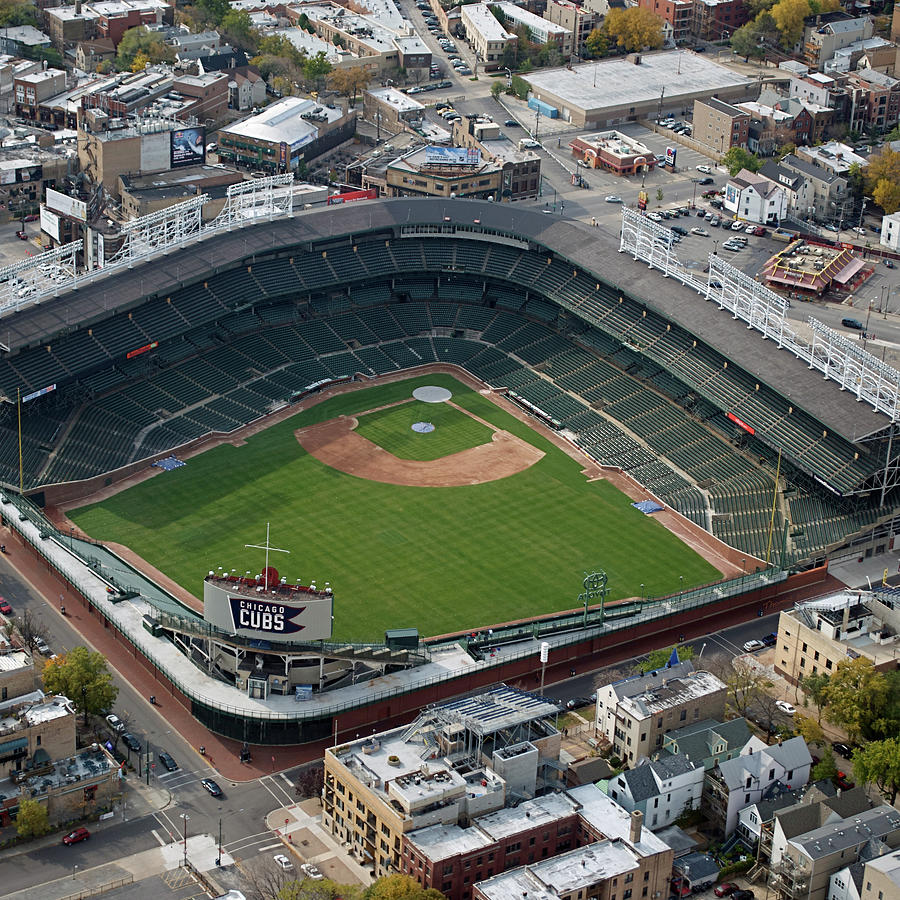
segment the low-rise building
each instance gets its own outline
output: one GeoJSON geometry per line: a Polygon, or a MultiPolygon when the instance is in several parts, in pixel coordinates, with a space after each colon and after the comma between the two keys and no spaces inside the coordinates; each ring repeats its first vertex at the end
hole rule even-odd
{"type": "Polygon", "coordinates": [[[900,252],[900,212],[895,212],[882,218],[881,226],[882,230],[879,240],[880,244],[896,252],[900,252]]]}
{"type": "Polygon", "coordinates": [[[804,160],[828,171],[833,174],[846,177],[851,167],[857,165],[861,168],[865,168],[868,164],[868,159],[854,152],[853,147],[838,141],[831,141],[821,145],[797,147],[794,155],[798,158],[804,160]]]}
{"type": "Polygon", "coordinates": [[[759,173],[754,173],[743,168],[739,173],[728,180],[725,186],[724,208],[741,220],[762,224],[777,224],[787,215],[788,207],[786,194],[782,186],[759,173]]]}
{"type": "Polygon", "coordinates": [[[507,26],[511,31],[522,27],[526,30],[530,41],[543,46],[550,45],[554,47],[565,56],[569,56],[573,51],[574,34],[570,29],[547,18],[539,16],[516,4],[503,0],[495,4],[489,4],[489,9],[498,8],[506,21],[507,26]]]}
{"type": "Polygon", "coordinates": [[[41,102],[63,91],[66,85],[66,73],[59,69],[49,68],[28,74],[17,76],[13,85],[16,116],[36,123],[45,123],[40,111],[41,102]]]}
{"type": "Polygon", "coordinates": [[[0,53],[18,56],[37,56],[39,51],[50,47],[52,42],[49,36],[31,25],[20,25],[18,26],[4,26],[0,34],[0,53]]]}
{"type": "Polygon", "coordinates": [[[699,809],[703,789],[705,768],[683,755],[665,754],[657,760],[649,761],[623,772],[608,782],[606,792],[628,812],[639,811],[643,814],[645,826],[654,831],[666,827],[688,811],[699,809]]]}
{"type": "Polygon", "coordinates": [[[242,111],[263,105],[266,99],[266,82],[255,69],[246,66],[228,71],[229,79],[228,108],[242,111]]]}
{"type": "Polygon", "coordinates": [[[569,0],[548,0],[543,16],[549,21],[562,26],[573,33],[573,52],[581,54],[588,35],[602,24],[602,16],[600,12],[569,0]]]}
{"type": "Polygon", "coordinates": [[[720,156],[735,146],[746,150],[750,121],[750,112],[712,97],[704,100],[695,100],[693,108],[693,123],[692,138],[720,156]]]}
{"type": "Polygon", "coordinates": [[[702,765],[708,771],[720,762],[737,756],[750,738],[752,732],[746,719],[742,717],[723,722],[708,719],[668,732],[663,737],[662,754],[684,755],[702,765]]]}
{"type": "Polygon", "coordinates": [[[860,69],[848,74],[846,80],[846,90],[850,97],[850,114],[847,122],[851,130],[857,130],[864,134],[874,129],[877,133],[889,130],[898,123],[900,116],[900,81],[896,78],[878,71],[866,69],[860,69]]]}
{"type": "Polygon", "coordinates": [[[0,652],[0,702],[4,702],[23,695],[29,694],[35,690],[35,673],[32,657],[24,650],[13,649],[4,643],[4,647],[0,652]]]}
{"type": "Polygon", "coordinates": [[[0,763],[12,770],[27,772],[41,768],[49,762],[69,756],[75,752],[75,711],[69,700],[61,696],[45,697],[40,690],[0,703],[0,763]]]}
{"type": "Polygon", "coordinates": [[[301,161],[308,161],[352,138],[355,132],[356,122],[356,110],[345,111],[338,106],[321,104],[314,100],[297,97],[285,97],[269,106],[260,113],[223,128],[218,133],[218,159],[243,168],[265,172],[269,174],[296,170],[301,161]]]}
{"type": "Polygon", "coordinates": [[[614,754],[629,766],[634,766],[641,758],[648,757],[660,750],[666,733],[702,719],[723,717],[727,688],[717,677],[706,671],[695,671],[691,661],[684,661],[662,669],[631,677],[599,688],[597,692],[597,730],[605,736],[612,746],[614,754]]]}
{"type": "Polygon", "coordinates": [[[488,69],[497,69],[503,62],[506,49],[515,50],[518,42],[517,36],[505,28],[493,14],[486,3],[463,4],[460,14],[461,25],[479,61],[488,69]]]}
{"type": "Polygon", "coordinates": [[[784,790],[804,786],[808,781],[812,760],[804,738],[797,736],[770,746],[753,736],[738,757],[721,762],[707,773],[703,796],[703,810],[714,832],[728,837],[736,829],[740,810],[784,790]]]}
{"type": "Polygon", "coordinates": [[[806,184],[806,200],[808,207],[806,211],[799,209],[795,212],[798,218],[833,222],[841,227],[845,224],[852,208],[852,200],[846,178],[814,164],[794,154],[788,154],[779,162],[782,168],[802,176],[806,184]]]}
{"type": "Polygon", "coordinates": [[[502,199],[503,169],[501,165],[484,160],[479,151],[462,148],[439,148],[427,146],[414,149],[387,163],[384,174],[385,179],[383,193],[393,197],[414,196],[467,197],[498,200],[502,199]]]}
{"type": "Polygon", "coordinates": [[[111,39],[107,38],[99,38],[99,39],[79,41],[76,46],[75,57],[76,65],[85,72],[97,72],[103,64],[113,62],[116,57],[116,48],[111,39]]]}
{"type": "Polygon", "coordinates": [[[516,200],[538,196],[541,177],[541,156],[526,147],[520,147],[501,134],[499,127],[491,122],[480,121],[474,117],[468,117],[455,123],[453,127],[453,142],[455,146],[477,149],[484,159],[502,168],[501,187],[501,199],[506,200],[516,200]]]}
{"type": "Polygon", "coordinates": [[[620,176],[626,176],[648,172],[656,166],[656,157],[645,144],[619,131],[612,130],[580,135],[570,141],[570,146],[573,156],[588,167],[607,171],[620,176]]]}
{"type": "Polygon", "coordinates": [[[222,165],[213,166],[204,164],[153,174],[119,174],[118,194],[121,200],[122,215],[129,219],[147,215],[201,194],[210,195],[210,202],[203,207],[202,214],[205,219],[211,219],[220,212],[226,198],[228,186],[245,180],[245,174],[222,165]]]}
{"type": "Polygon", "coordinates": [[[865,14],[855,16],[841,10],[809,16],[805,19],[803,33],[798,49],[802,51],[804,62],[813,69],[823,71],[826,63],[834,57],[836,51],[857,41],[869,38],[873,35],[874,24],[870,16],[865,14]]]}
{"type": "Polygon", "coordinates": [[[884,900],[893,896],[900,896],[900,852],[895,851],[881,856],[865,863],[860,881],[860,900],[884,900]]]}
{"type": "Polygon", "coordinates": [[[414,98],[393,87],[382,87],[363,91],[363,117],[387,133],[394,133],[402,131],[420,122],[424,116],[425,107],[414,98]]]}
{"type": "Polygon", "coordinates": [[[201,121],[211,119],[216,122],[229,108],[229,88],[232,75],[220,72],[212,72],[200,75],[180,75],[173,82],[171,89],[186,100],[185,113],[201,121]]]}

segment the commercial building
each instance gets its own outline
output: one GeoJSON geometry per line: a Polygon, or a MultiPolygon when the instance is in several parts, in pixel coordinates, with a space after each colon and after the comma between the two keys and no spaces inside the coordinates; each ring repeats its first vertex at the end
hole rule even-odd
{"type": "Polygon", "coordinates": [[[611,130],[591,134],[579,135],[569,143],[573,156],[591,168],[600,169],[622,176],[632,175],[648,172],[656,166],[657,161],[654,153],[643,143],[621,132],[611,130]]]}
{"type": "Polygon", "coordinates": [[[34,143],[20,148],[0,149],[0,200],[5,206],[5,213],[12,219],[38,212],[40,201],[45,189],[53,186],[67,174],[70,166],[71,148],[64,146],[41,149],[34,143]]]}
{"type": "Polygon", "coordinates": [[[402,131],[421,121],[424,116],[424,106],[414,98],[393,87],[384,87],[363,91],[363,116],[365,120],[372,123],[387,133],[394,133],[402,131]]]}
{"type": "Polygon", "coordinates": [[[693,107],[693,125],[692,136],[694,140],[704,145],[715,154],[722,155],[732,147],[746,149],[750,122],[750,113],[746,110],[724,102],[715,97],[702,100],[695,100],[693,107]]]}
{"type": "Polygon", "coordinates": [[[495,69],[501,66],[506,49],[515,50],[518,40],[517,36],[506,29],[492,13],[488,4],[482,3],[462,5],[460,12],[461,25],[478,61],[487,69],[495,69]]]}
{"type": "Polygon", "coordinates": [[[154,174],[123,174],[119,176],[118,192],[123,216],[129,219],[144,216],[201,194],[208,194],[212,200],[203,207],[202,213],[205,219],[213,218],[220,211],[225,199],[228,186],[245,180],[245,174],[222,165],[197,165],[154,174]],[[215,202],[217,198],[222,202],[215,202]]]}
{"type": "Polygon", "coordinates": [[[805,785],[809,778],[812,759],[804,739],[798,736],[769,746],[756,737],[751,737],[739,756],[721,762],[707,773],[702,802],[703,810],[712,830],[719,835],[728,836],[737,828],[739,810],[781,791],[805,785]]]}
{"type": "Polygon", "coordinates": [[[762,274],[766,282],[775,289],[789,291],[791,295],[799,297],[821,295],[834,283],[847,290],[854,279],[865,266],[864,260],[854,255],[853,250],[848,246],[831,246],[811,245],[802,240],[794,240],[788,247],[772,256],[763,264],[762,274]]]}
{"type": "Polygon", "coordinates": [[[783,611],[779,617],[775,662],[775,671],[795,684],[810,674],[830,674],[841,660],[862,656],[870,660],[878,670],[889,671],[897,668],[898,629],[900,618],[890,593],[842,591],[827,597],[797,605],[794,609],[783,611]]]}
{"type": "Polygon", "coordinates": [[[417,830],[435,826],[453,826],[505,808],[514,797],[523,800],[559,786],[560,734],[554,724],[559,708],[531,694],[502,686],[485,693],[429,708],[410,725],[325,750],[322,825],[361,861],[374,867],[375,877],[405,870],[411,872],[412,847],[404,857],[404,840],[417,830]]]}
{"type": "Polygon", "coordinates": [[[245,168],[271,173],[294,171],[301,162],[310,160],[352,138],[355,132],[356,122],[355,110],[346,111],[337,106],[320,104],[310,98],[286,97],[269,106],[259,114],[237,122],[218,132],[218,155],[220,160],[245,168]]]}
{"type": "Polygon", "coordinates": [[[66,74],[63,70],[48,68],[48,69],[18,76],[14,80],[13,84],[15,108],[15,116],[33,122],[40,123],[44,121],[39,111],[41,102],[63,91],[66,85],[66,74]]]}
{"type": "Polygon", "coordinates": [[[531,88],[534,97],[557,109],[560,118],[580,128],[606,128],[621,122],[657,117],[658,113],[682,113],[692,108],[695,100],[715,96],[727,102],[736,102],[756,95],[756,83],[698,54],[686,50],[645,54],[635,54],[628,57],[580,64],[569,68],[539,70],[523,76],[531,88]]]}
{"type": "Polygon", "coordinates": [[[738,174],[730,178],[725,184],[724,208],[740,219],[749,222],[761,224],[777,224],[787,215],[788,209],[787,195],[781,185],[760,174],[743,169],[738,174]]]}
{"type": "Polygon", "coordinates": [[[600,12],[569,0],[548,0],[543,15],[545,19],[563,27],[573,33],[573,53],[581,54],[588,35],[602,24],[603,17],[600,12]]]}
{"type": "Polygon", "coordinates": [[[503,166],[483,159],[477,150],[468,154],[461,148],[458,155],[451,151],[446,154],[437,153],[433,147],[419,147],[387,162],[383,171],[383,185],[364,178],[363,187],[379,187],[381,192],[390,197],[417,196],[466,197],[501,200],[503,187],[503,166]]]}
{"type": "Polygon", "coordinates": [[[172,84],[172,92],[185,100],[183,116],[190,116],[202,122],[211,119],[216,122],[230,107],[229,98],[229,87],[233,76],[220,72],[212,72],[200,75],[179,75],[172,84]]]}
{"type": "Polygon", "coordinates": [[[453,127],[453,141],[455,146],[476,149],[489,162],[501,167],[501,199],[506,200],[524,199],[538,196],[541,178],[541,156],[532,150],[517,145],[501,134],[500,129],[496,124],[467,117],[455,123],[453,127]]]}
{"type": "Polygon", "coordinates": [[[513,30],[520,28],[526,29],[530,41],[542,45],[552,45],[565,56],[572,55],[574,44],[574,35],[570,29],[547,18],[539,16],[532,12],[511,2],[500,2],[495,4],[490,4],[488,8],[497,8],[505,18],[507,26],[513,30]]]}
{"type": "Polygon", "coordinates": [[[689,723],[711,718],[723,718],[726,690],[725,684],[709,672],[696,670],[689,660],[641,675],[637,675],[599,688],[597,692],[597,729],[612,745],[614,755],[630,766],[661,749],[665,734],[689,723]]]}
{"type": "Polygon", "coordinates": [[[645,762],[620,774],[608,782],[606,792],[628,812],[641,811],[645,825],[654,831],[666,827],[690,810],[699,810],[704,782],[704,767],[681,754],[675,755],[665,754],[657,760],[645,762]]]}
{"type": "Polygon", "coordinates": [[[45,697],[42,691],[34,691],[0,703],[0,765],[27,772],[43,768],[48,762],[69,756],[75,752],[75,711],[69,700],[61,696],[45,697]]]}

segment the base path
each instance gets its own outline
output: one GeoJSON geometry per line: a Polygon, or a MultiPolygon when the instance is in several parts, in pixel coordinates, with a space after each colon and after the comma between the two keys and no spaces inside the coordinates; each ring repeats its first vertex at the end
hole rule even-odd
{"type": "Polygon", "coordinates": [[[355,432],[358,422],[354,417],[341,417],[295,431],[298,442],[307,452],[329,467],[368,480],[397,485],[423,487],[442,487],[480,484],[505,478],[523,471],[538,462],[544,455],[543,451],[505,431],[494,431],[491,442],[434,460],[425,461],[404,459],[397,457],[355,432]]]}

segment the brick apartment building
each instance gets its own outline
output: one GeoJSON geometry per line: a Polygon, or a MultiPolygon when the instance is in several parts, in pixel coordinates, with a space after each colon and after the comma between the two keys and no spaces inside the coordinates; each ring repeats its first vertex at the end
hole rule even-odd
{"type": "Polygon", "coordinates": [[[732,146],[746,149],[750,122],[750,114],[744,110],[714,98],[703,100],[695,100],[693,110],[693,139],[703,144],[711,150],[721,155],[728,151],[732,146]]]}

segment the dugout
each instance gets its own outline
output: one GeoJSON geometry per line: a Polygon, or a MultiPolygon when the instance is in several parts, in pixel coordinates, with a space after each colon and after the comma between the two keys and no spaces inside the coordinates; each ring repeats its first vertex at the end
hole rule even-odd
{"type": "Polygon", "coordinates": [[[388,648],[392,650],[414,650],[418,647],[419,641],[419,633],[417,628],[398,628],[396,629],[389,629],[385,631],[385,643],[388,648]]]}

